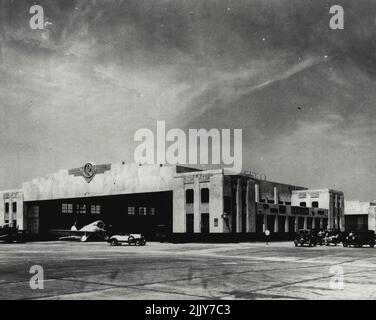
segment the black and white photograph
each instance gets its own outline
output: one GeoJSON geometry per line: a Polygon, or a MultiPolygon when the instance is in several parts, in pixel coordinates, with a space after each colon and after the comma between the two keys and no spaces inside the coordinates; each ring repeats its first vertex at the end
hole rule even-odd
{"type": "Polygon", "coordinates": [[[144,301],[141,313],[148,319],[186,319],[210,316],[226,319],[235,312],[233,301],[270,300],[376,300],[376,37],[376,1],[370,0],[0,0],[0,300],[109,300],[144,301]]]}

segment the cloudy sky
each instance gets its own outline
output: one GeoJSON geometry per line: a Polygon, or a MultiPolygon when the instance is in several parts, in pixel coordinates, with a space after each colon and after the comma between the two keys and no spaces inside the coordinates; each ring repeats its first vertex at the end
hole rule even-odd
{"type": "Polygon", "coordinates": [[[270,180],[316,188],[327,187],[343,190],[347,199],[371,200],[376,198],[376,115],[376,1],[272,0],[86,0],[41,0],[36,3],[43,6],[46,20],[44,30],[31,30],[29,8],[36,1],[14,0],[1,0],[0,5],[0,189],[18,188],[23,181],[65,168],[77,167],[88,161],[103,163],[122,161],[132,162],[135,143],[133,139],[135,131],[140,128],[156,129],[156,120],[164,120],[169,128],[243,128],[243,168],[265,173],[270,180]],[[335,4],[343,5],[345,12],[345,30],[329,30],[329,7],[335,4]]]}

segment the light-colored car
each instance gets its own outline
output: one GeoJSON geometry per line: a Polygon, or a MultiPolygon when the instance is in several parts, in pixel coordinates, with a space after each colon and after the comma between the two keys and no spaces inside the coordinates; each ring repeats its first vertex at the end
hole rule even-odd
{"type": "Polygon", "coordinates": [[[133,244],[142,246],[146,244],[146,242],[145,237],[140,234],[131,234],[125,233],[127,234],[119,234],[111,236],[109,240],[110,244],[113,246],[122,245],[120,244],[125,243],[129,245],[133,244]]]}

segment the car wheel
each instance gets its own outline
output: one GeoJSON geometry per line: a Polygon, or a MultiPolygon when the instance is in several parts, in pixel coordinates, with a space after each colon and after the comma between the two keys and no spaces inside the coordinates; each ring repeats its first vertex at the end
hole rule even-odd
{"type": "Polygon", "coordinates": [[[295,247],[299,246],[298,245],[298,243],[296,242],[294,242],[295,247]]]}
{"type": "Polygon", "coordinates": [[[347,247],[349,246],[345,243],[343,243],[344,248],[345,247],[347,247]]]}
{"type": "Polygon", "coordinates": [[[371,246],[369,247],[374,248],[375,244],[374,245],[373,243],[369,245],[371,246]]]}
{"type": "Polygon", "coordinates": [[[110,243],[112,247],[113,246],[117,246],[118,244],[118,240],[116,239],[111,239],[110,243]]]}
{"type": "Polygon", "coordinates": [[[135,243],[138,247],[139,245],[140,247],[141,243],[140,239],[137,239],[135,243]]]}
{"type": "Polygon", "coordinates": [[[131,245],[134,241],[134,237],[132,236],[131,235],[128,239],[128,245],[131,245]]]}

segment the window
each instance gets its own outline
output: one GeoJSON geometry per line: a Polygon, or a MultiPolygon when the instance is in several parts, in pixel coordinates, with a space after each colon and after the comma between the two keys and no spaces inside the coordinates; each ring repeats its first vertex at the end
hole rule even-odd
{"type": "Polygon", "coordinates": [[[299,206],[302,207],[306,207],[306,202],[300,202],[299,206]]]}
{"type": "Polygon", "coordinates": [[[14,202],[12,204],[12,210],[14,213],[17,212],[17,204],[18,203],[14,202]]]}
{"type": "Polygon", "coordinates": [[[209,190],[208,188],[204,188],[202,189],[201,190],[201,203],[208,203],[209,201],[209,190]]]}
{"type": "Polygon", "coordinates": [[[193,189],[187,189],[186,192],[186,203],[193,203],[194,201],[194,194],[193,189]]]}
{"type": "Polygon", "coordinates": [[[70,204],[63,203],[62,206],[62,213],[73,213],[73,206],[74,205],[70,204]]]}
{"type": "Polygon", "coordinates": [[[135,215],[135,207],[128,207],[128,215],[135,215]]]}
{"type": "Polygon", "coordinates": [[[285,205],[291,205],[291,202],[287,201],[285,201],[285,205]]]}
{"type": "Polygon", "coordinates": [[[218,218],[215,218],[214,221],[214,227],[218,227],[218,218]]]}
{"type": "Polygon", "coordinates": [[[232,205],[231,201],[231,197],[229,196],[224,196],[224,212],[227,213],[231,213],[231,205],[232,205]]]}
{"type": "Polygon", "coordinates": [[[279,205],[279,213],[285,214],[286,212],[286,206],[282,205],[279,205]]]}
{"type": "Polygon", "coordinates": [[[147,208],[145,207],[139,207],[138,214],[141,215],[146,215],[147,213],[147,208]]]}
{"type": "Polygon", "coordinates": [[[76,207],[76,212],[79,214],[86,214],[86,204],[77,204],[76,207]]]}
{"type": "Polygon", "coordinates": [[[91,205],[91,214],[100,214],[101,212],[101,206],[99,205],[91,205]]]}
{"type": "Polygon", "coordinates": [[[7,201],[5,204],[5,213],[9,213],[9,204],[7,201]]]}
{"type": "Polygon", "coordinates": [[[319,206],[319,202],[317,201],[313,201],[312,204],[313,209],[314,208],[318,208],[319,206]]]}
{"type": "Polygon", "coordinates": [[[150,215],[154,216],[155,214],[155,208],[149,208],[149,215],[150,215]]]}
{"type": "Polygon", "coordinates": [[[272,204],[274,204],[274,200],[267,200],[267,203],[272,204]]]}

